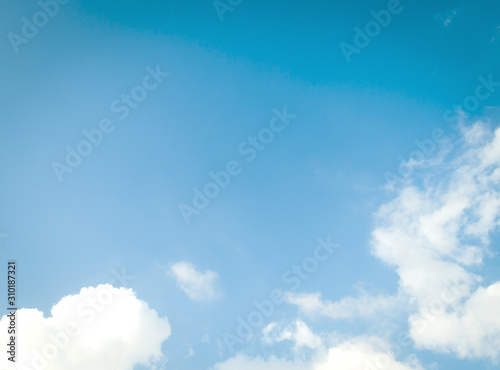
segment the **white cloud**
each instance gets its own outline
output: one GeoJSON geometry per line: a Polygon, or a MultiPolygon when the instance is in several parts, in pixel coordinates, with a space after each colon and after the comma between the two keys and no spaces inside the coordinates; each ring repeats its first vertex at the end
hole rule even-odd
{"type": "Polygon", "coordinates": [[[361,337],[348,340],[326,349],[322,348],[315,353],[314,358],[308,361],[301,360],[277,358],[273,356],[266,360],[260,357],[251,358],[243,354],[239,354],[232,358],[222,363],[216,364],[213,370],[301,370],[329,370],[333,369],[350,370],[375,370],[379,369],[392,370],[421,370],[423,369],[417,360],[412,357],[408,358],[404,363],[396,361],[390,349],[389,344],[379,338],[369,337],[361,337]]]}
{"type": "Polygon", "coordinates": [[[479,288],[465,303],[459,310],[450,313],[438,308],[431,312],[428,318],[423,312],[410,317],[410,333],[420,347],[427,348],[446,353],[455,351],[461,358],[487,357],[498,360],[500,344],[500,281],[485,288],[479,288]]]}
{"type": "MultiPolygon", "coordinates": [[[[145,364],[154,369],[155,364],[163,359],[161,344],[170,336],[171,331],[168,319],[158,317],[156,311],[150,308],[147,303],[137,298],[131,289],[115,288],[108,284],[82,289],[79,294],[64,297],[52,308],[50,317],[45,318],[42,312],[35,309],[21,309],[17,311],[18,338],[17,336],[18,370],[90,370],[132,370],[135,364],[145,364]]],[[[0,322],[0,335],[2,343],[7,343],[7,328],[10,319],[5,315],[0,322]]],[[[0,369],[11,369],[11,363],[2,355],[0,361],[0,369]]]]}
{"type": "Polygon", "coordinates": [[[381,207],[376,216],[377,226],[372,234],[372,251],[381,260],[394,267],[399,275],[400,292],[417,305],[417,312],[410,317],[411,335],[418,346],[445,352],[454,352],[460,357],[489,357],[494,360],[500,356],[500,327],[498,319],[490,313],[500,311],[500,301],[497,296],[498,283],[486,288],[480,287],[482,278],[476,274],[485,256],[490,254],[490,234],[498,229],[500,212],[500,128],[493,133],[480,121],[470,128],[462,128],[464,141],[438,163],[434,162],[419,177],[420,186],[413,184],[405,185],[394,199],[381,207]]]}
{"type": "Polygon", "coordinates": [[[216,288],[216,284],[218,279],[218,273],[208,270],[204,272],[199,272],[192,264],[185,262],[179,262],[170,266],[171,273],[175,276],[178,285],[192,300],[199,301],[208,301],[216,299],[219,295],[219,294],[216,288]]]}
{"type": "Polygon", "coordinates": [[[376,370],[380,369],[391,370],[424,370],[415,358],[411,357],[404,363],[396,361],[391,351],[389,344],[379,338],[371,337],[365,337],[363,338],[355,338],[329,349],[327,356],[322,360],[315,363],[312,369],[317,370],[343,369],[356,370],[376,370]]]}
{"type": "Polygon", "coordinates": [[[332,319],[348,319],[358,317],[369,317],[381,312],[386,312],[394,309],[402,303],[399,297],[385,296],[373,296],[361,289],[359,297],[346,297],[337,302],[323,301],[321,293],[297,293],[287,292],[284,297],[288,303],[298,306],[301,312],[307,315],[316,317],[321,316],[328,317],[332,319]]]}
{"type": "Polygon", "coordinates": [[[294,342],[294,350],[297,351],[304,347],[314,349],[318,348],[322,346],[322,340],[318,335],[314,334],[311,330],[302,320],[298,319],[284,329],[280,329],[276,323],[271,323],[263,329],[263,335],[264,333],[263,341],[268,344],[272,344],[277,342],[281,342],[287,340],[294,342]]]}
{"type": "Polygon", "coordinates": [[[185,356],[186,358],[193,357],[195,354],[193,347],[190,345],[192,344],[186,343],[186,348],[187,352],[185,356]]]}

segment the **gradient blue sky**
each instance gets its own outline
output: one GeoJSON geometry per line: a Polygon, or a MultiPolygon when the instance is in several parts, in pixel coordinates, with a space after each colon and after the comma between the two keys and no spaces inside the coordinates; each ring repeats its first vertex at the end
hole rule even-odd
{"type": "MultiPolygon", "coordinates": [[[[360,285],[374,294],[397,294],[399,281],[395,270],[369,253],[376,209],[395,195],[386,189],[386,171],[397,173],[400,155],[406,159],[416,147],[414,140],[428,139],[435,128],[453,132],[442,115],[474,92],[480,75],[500,81],[500,7],[496,1],[400,1],[405,9],[349,64],[338,47],[341,42],[353,43],[355,25],[362,27],[371,19],[370,10],[386,9],[386,1],[244,1],[221,22],[210,1],[80,1],[72,0],[16,54],[6,36],[0,44],[1,155],[0,232],[9,235],[0,243],[2,271],[8,259],[17,259],[20,271],[19,305],[42,310],[48,317],[51,307],[65,296],[78,293],[81,288],[110,282],[113,270],[125,269],[136,278],[128,286],[171,324],[172,334],[161,347],[168,360],[165,369],[206,369],[235,355],[217,346],[224,332],[236,330],[237,318],[252,311],[252,301],[266,298],[273,288],[285,289],[281,274],[313,253],[317,237],[329,236],[342,246],[300,288],[300,292],[321,292],[324,299],[335,301],[354,294],[360,285]],[[222,170],[230,160],[238,160],[244,169],[189,225],[184,222],[177,205],[191,201],[193,187],[201,188],[209,179],[208,172],[222,170]],[[210,302],[192,302],[168,272],[170,265],[184,260],[200,270],[217,272],[219,296],[210,302]],[[64,161],[67,145],[73,147],[84,138],[81,131],[96,128],[103,117],[110,117],[117,128],[79,165],[59,183],[50,164],[64,161]],[[111,102],[141,82],[148,65],[171,73],[123,122],[110,109],[111,102]],[[241,142],[268,125],[274,110],[284,107],[297,118],[248,164],[236,149],[241,142]],[[443,20],[455,10],[449,24],[443,20]],[[195,355],[186,358],[190,345],[195,355]],[[207,333],[211,341],[201,342],[207,333]]],[[[426,368],[437,362],[439,369],[495,369],[489,359],[462,360],[453,355],[411,348],[426,368]]],[[[40,7],[33,1],[15,1],[1,3],[1,35],[21,31],[22,17],[31,17],[40,7]]],[[[306,323],[315,330],[357,335],[377,331],[378,320],[334,321],[318,317],[306,323]]],[[[491,118],[493,128],[498,124],[500,94],[494,93],[470,114],[470,119],[491,118]]],[[[251,356],[285,355],[289,348],[263,346],[258,340],[237,348],[251,356]]],[[[268,322],[293,320],[298,314],[296,306],[283,304],[268,322]]],[[[498,281],[498,257],[487,258],[483,265],[485,281],[498,281]]],[[[392,324],[405,328],[407,317],[393,312],[392,324]]]]}

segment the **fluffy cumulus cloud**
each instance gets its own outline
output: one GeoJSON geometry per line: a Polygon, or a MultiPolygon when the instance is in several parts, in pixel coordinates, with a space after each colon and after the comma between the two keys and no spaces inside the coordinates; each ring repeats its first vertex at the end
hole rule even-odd
{"type": "Polygon", "coordinates": [[[500,349],[500,281],[485,288],[481,287],[468,298],[462,306],[450,313],[439,309],[428,317],[424,314],[420,313],[411,317],[410,321],[411,329],[411,334],[419,346],[443,352],[456,352],[461,358],[487,357],[497,360],[500,349]]]}
{"type": "Polygon", "coordinates": [[[265,359],[258,357],[253,358],[240,354],[222,363],[216,365],[212,370],[231,370],[235,369],[244,370],[323,370],[339,369],[360,370],[375,370],[379,369],[392,370],[423,370],[423,368],[415,358],[411,357],[403,362],[396,361],[391,351],[389,344],[379,338],[369,337],[364,337],[360,338],[353,338],[328,348],[322,348],[318,349],[311,359],[306,361],[301,359],[287,359],[272,357],[265,359]]]}
{"type": "Polygon", "coordinates": [[[197,271],[195,267],[191,264],[186,262],[179,262],[170,266],[170,272],[175,278],[179,286],[192,300],[199,301],[210,301],[218,298],[219,294],[217,287],[218,275],[216,272],[208,270],[204,272],[197,271]]]}
{"type": "Polygon", "coordinates": [[[482,284],[483,278],[478,275],[479,268],[491,251],[490,241],[491,233],[498,229],[500,212],[500,128],[493,132],[483,123],[479,122],[462,130],[463,141],[446,150],[447,156],[440,156],[441,160],[427,167],[423,164],[419,182],[405,185],[393,200],[382,206],[376,216],[377,226],[372,235],[372,249],[374,254],[384,262],[394,267],[399,275],[400,292],[415,304],[416,312],[410,316],[410,333],[418,347],[453,353],[462,358],[489,357],[496,362],[500,354],[500,328],[498,316],[493,313],[500,312],[499,283],[488,286],[482,284]]]}
{"type": "MultiPolygon", "coordinates": [[[[51,316],[47,317],[38,309],[21,309],[17,311],[18,334],[17,341],[17,367],[12,367],[12,363],[2,355],[0,369],[35,370],[91,370],[132,370],[135,364],[143,364],[154,369],[156,364],[164,360],[160,346],[170,335],[171,329],[167,318],[162,318],[142,300],[138,299],[131,289],[117,288],[107,284],[94,287],[84,288],[77,294],[64,297],[51,309],[51,316]]],[[[1,343],[8,343],[6,334],[10,321],[9,317],[4,316],[0,322],[1,343]]]]}

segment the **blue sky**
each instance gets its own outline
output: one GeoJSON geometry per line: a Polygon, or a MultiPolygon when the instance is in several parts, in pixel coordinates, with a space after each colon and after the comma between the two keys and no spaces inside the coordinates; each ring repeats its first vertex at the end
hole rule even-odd
{"type": "Polygon", "coordinates": [[[377,354],[391,357],[386,369],[492,369],[498,367],[499,351],[487,347],[481,334],[469,335],[466,323],[485,317],[470,328],[491,328],[489,342],[500,343],[500,324],[486,312],[474,312],[476,305],[498,312],[497,218],[495,164],[496,130],[500,117],[498,88],[500,32],[497,2],[447,1],[428,2],[401,0],[398,12],[349,63],[339,45],[344,42],[355,46],[355,27],[365,30],[375,12],[387,11],[390,1],[331,2],[227,1],[222,21],[211,1],[70,1],[52,8],[54,15],[26,42],[12,45],[12,34],[23,37],[24,18],[32,22],[42,5],[26,1],[1,4],[3,41],[0,45],[1,150],[0,226],[3,272],[9,259],[18,261],[20,324],[23,333],[34,333],[29,341],[19,335],[19,360],[32,367],[34,351],[41,352],[72,314],[82,318],[72,307],[103,290],[129,301],[114,301],[89,324],[82,323],[104,350],[97,350],[84,340],[93,337],[79,334],[43,368],[64,370],[77,357],[84,368],[147,369],[284,369],[363,368],[351,358],[372,360],[377,354]],[[478,340],[460,343],[430,330],[416,333],[414,325],[437,293],[423,288],[459,283],[466,284],[455,301],[445,303],[445,313],[433,314],[433,327],[460,337],[473,337],[478,340]],[[224,341],[224,333],[236,334],[240,318],[255,312],[254,301],[268,300],[274,288],[286,293],[286,301],[231,350],[224,341]],[[242,171],[187,223],[178,207],[183,204],[193,207],[194,188],[201,190],[233,160],[242,171]],[[314,257],[319,237],[339,245],[293,292],[282,274],[314,257]],[[87,139],[81,130],[94,133],[105,119],[109,132],[75,168],[66,163],[66,154],[87,139]],[[268,129],[275,117],[284,127],[248,161],[239,146],[268,129]],[[116,327],[130,328],[130,341],[120,342],[125,334],[112,338],[105,326],[92,331],[101,314],[102,321],[117,320],[116,327]],[[115,107],[125,107],[124,94],[146,93],[122,116],[115,107]],[[410,335],[410,342],[398,354],[390,345],[400,332],[410,335]],[[409,159],[421,142],[430,143],[429,153],[409,159]],[[115,275],[124,271],[135,278],[120,282],[115,275]],[[69,170],[57,176],[54,162],[69,170]],[[286,109],[289,124],[278,119],[286,109]],[[131,353],[130,358],[117,360],[121,352],[131,353]],[[398,167],[411,169],[407,175],[398,172],[398,167]],[[450,319],[460,312],[463,322],[450,319]]]}

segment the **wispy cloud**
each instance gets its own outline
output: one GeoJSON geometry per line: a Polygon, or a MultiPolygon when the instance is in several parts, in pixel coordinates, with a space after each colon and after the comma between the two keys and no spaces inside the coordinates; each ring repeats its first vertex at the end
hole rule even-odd
{"type": "Polygon", "coordinates": [[[449,27],[452,23],[456,17],[458,13],[458,9],[449,9],[444,12],[436,14],[434,18],[437,22],[441,24],[445,27],[449,27]]]}
{"type": "Polygon", "coordinates": [[[323,300],[321,293],[295,293],[287,292],[285,298],[288,303],[298,306],[301,312],[309,316],[318,317],[328,317],[332,319],[349,319],[359,317],[369,317],[381,312],[386,312],[391,311],[399,305],[403,305],[401,299],[396,296],[374,296],[362,290],[358,297],[346,297],[337,302],[332,302],[323,300]]]}
{"type": "Polygon", "coordinates": [[[263,329],[263,341],[268,344],[271,344],[288,340],[294,342],[294,350],[296,351],[304,347],[314,349],[321,347],[323,344],[321,337],[317,335],[301,320],[297,319],[285,328],[281,328],[277,323],[271,323],[263,329]]]}
{"type": "Polygon", "coordinates": [[[491,42],[495,42],[499,40],[500,38],[500,26],[497,26],[493,33],[493,36],[491,38],[491,42]]]}
{"type": "Polygon", "coordinates": [[[170,265],[170,272],[175,278],[179,287],[187,294],[189,298],[195,301],[210,301],[218,298],[220,294],[217,288],[217,282],[219,277],[217,273],[209,270],[202,272],[196,270],[195,266],[187,262],[181,262],[183,261],[170,265]]]}

